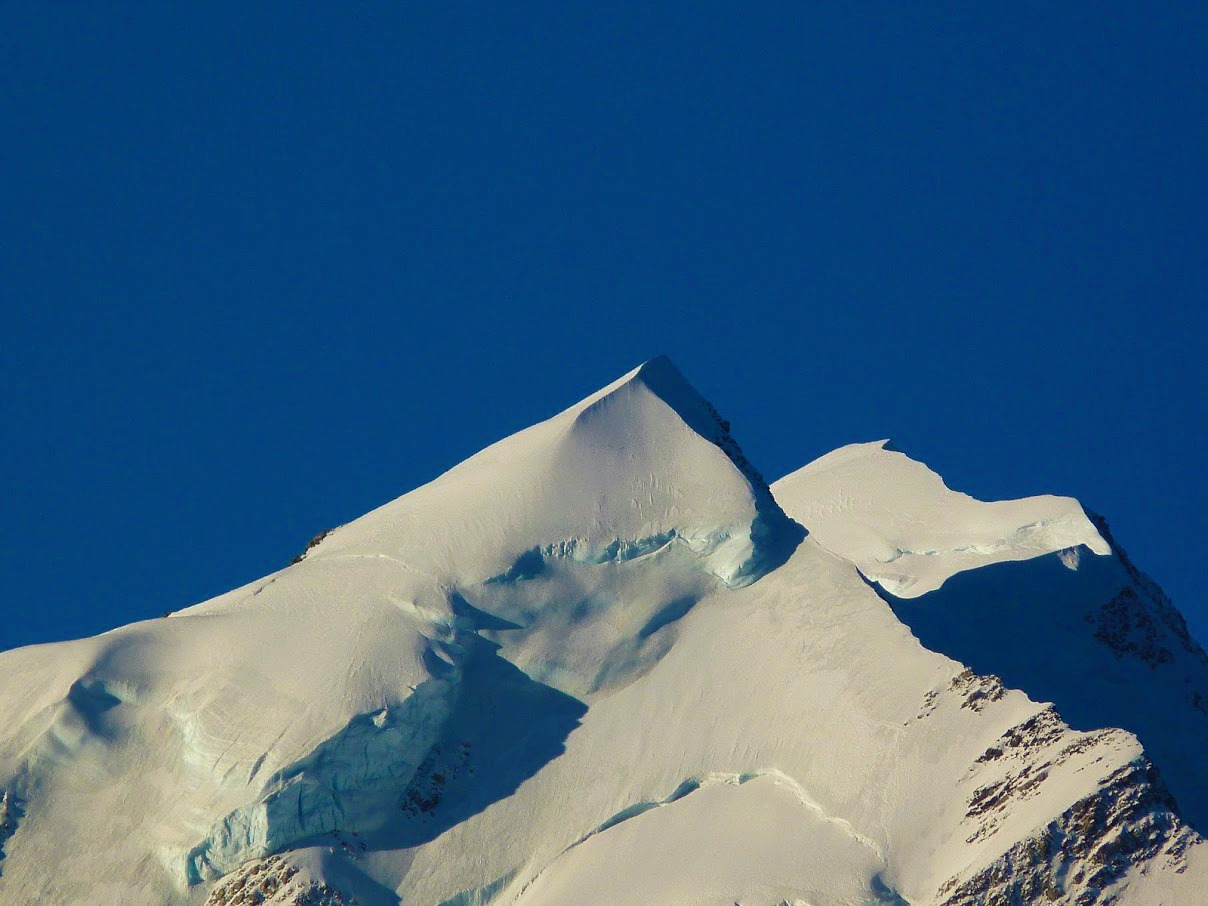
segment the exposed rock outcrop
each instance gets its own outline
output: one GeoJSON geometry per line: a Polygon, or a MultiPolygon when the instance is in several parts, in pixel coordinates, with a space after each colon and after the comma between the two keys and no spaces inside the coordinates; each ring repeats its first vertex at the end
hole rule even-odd
{"type": "Polygon", "coordinates": [[[215,886],[205,902],[205,906],[358,906],[357,898],[347,897],[329,885],[304,878],[296,867],[289,864],[280,856],[272,856],[244,865],[215,886]]]}

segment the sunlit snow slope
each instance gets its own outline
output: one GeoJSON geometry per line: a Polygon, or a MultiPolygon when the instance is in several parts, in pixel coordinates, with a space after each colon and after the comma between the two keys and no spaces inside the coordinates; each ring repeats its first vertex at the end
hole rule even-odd
{"type": "Polygon", "coordinates": [[[1208,880],[1208,861],[1196,830],[1208,818],[1207,775],[1198,758],[1208,742],[1208,660],[1165,595],[1116,546],[1103,522],[1066,497],[985,504],[948,490],[938,476],[883,443],[839,449],[769,488],[732,439],[728,425],[666,359],[656,359],[559,415],[490,447],[429,484],[317,539],[292,566],[189,610],[82,640],[0,654],[0,903],[470,906],[474,904],[849,904],[1194,903],[1208,880]]]}

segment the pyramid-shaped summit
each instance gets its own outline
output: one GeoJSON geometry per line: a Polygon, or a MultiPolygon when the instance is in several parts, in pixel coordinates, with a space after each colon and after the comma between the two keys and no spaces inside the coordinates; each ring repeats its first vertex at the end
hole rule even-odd
{"type": "Polygon", "coordinates": [[[634,369],[614,382],[570,408],[581,415],[619,394],[634,392],[639,388],[657,397],[686,424],[703,437],[716,437],[729,432],[729,425],[722,420],[713,406],[699,394],[667,356],[659,355],[634,369]]]}
{"type": "Polygon", "coordinates": [[[401,557],[416,568],[449,582],[471,580],[486,560],[490,576],[506,570],[525,552],[535,547],[574,546],[583,557],[598,557],[615,547],[638,549],[656,539],[673,537],[709,561],[711,570],[729,585],[748,584],[785,556],[804,532],[786,517],[729,432],[729,426],[666,357],[659,356],[550,419],[496,443],[426,485],[333,532],[309,556],[386,554],[401,557]]]}

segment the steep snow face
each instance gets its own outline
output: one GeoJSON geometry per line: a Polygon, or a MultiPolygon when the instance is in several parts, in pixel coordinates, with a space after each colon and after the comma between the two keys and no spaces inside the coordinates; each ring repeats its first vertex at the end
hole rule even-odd
{"type": "MultiPolygon", "coordinates": [[[[981,873],[1052,820],[1075,807],[1142,754],[1134,737],[1121,731],[1092,734],[1074,732],[1047,709],[920,646],[853,568],[807,539],[784,565],[746,589],[713,593],[668,627],[677,633],[666,654],[634,681],[594,697],[562,753],[516,791],[416,850],[397,884],[417,903],[623,903],[937,903],[940,889],[975,889],[981,873]]],[[[1102,837],[1086,841],[1086,867],[1124,824],[1105,821],[1102,837]]],[[[1116,892],[1146,863],[1141,858],[1114,878],[1116,892]]],[[[1165,814],[1157,822],[1172,843],[1178,832],[1177,819],[1165,814]]],[[[1167,844],[1159,837],[1152,848],[1157,871],[1167,844]]],[[[369,854],[363,861],[385,871],[387,858],[369,854]]],[[[1179,877],[1199,878],[1194,865],[1179,877]]]]}
{"type": "Polygon", "coordinates": [[[1208,771],[1200,754],[1208,749],[1208,656],[1190,635],[1182,617],[1154,581],[1140,572],[1114,540],[1101,516],[1088,517],[1076,500],[1049,496],[987,504],[949,490],[936,473],[880,442],[843,447],[774,484],[774,490],[788,512],[811,528],[811,538],[855,565],[876,586],[897,617],[929,648],[1055,705],[1069,722],[1085,730],[1117,726],[1138,734],[1186,816],[1199,826],[1208,826],[1208,771]]]}
{"type": "MultiPolygon", "coordinates": [[[[196,889],[242,865],[333,833],[385,833],[382,846],[413,845],[435,831],[425,821],[450,788],[459,795],[457,809],[477,810],[505,796],[557,754],[586,706],[577,700],[633,681],[667,653],[677,619],[718,588],[746,586],[787,558],[804,533],[784,515],[717,415],[664,358],[648,363],[560,415],[486,450],[432,483],[324,537],[286,570],[188,610],[83,641],[11,651],[0,658],[0,786],[10,798],[2,844],[7,855],[18,826],[25,850],[109,854],[87,870],[89,889],[131,903],[193,898],[196,889]],[[470,752],[493,774],[471,783],[463,770],[470,752]]],[[[43,871],[37,860],[4,861],[4,885],[33,901],[68,902],[75,880],[43,871]]]]}
{"type": "Polygon", "coordinates": [[[32,851],[74,853],[80,861],[81,875],[46,871],[41,861],[4,859],[4,880],[13,902],[167,902],[167,889],[181,889],[308,834],[331,828],[333,819],[374,817],[383,810],[365,789],[407,784],[406,772],[423,758],[426,729],[453,706],[454,678],[430,668],[433,648],[442,643],[436,620],[394,607],[388,596],[399,587],[386,570],[352,570],[345,564],[305,563],[228,596],[226,602],[120,629],[92,639],[12,651],[0,658],[3,785],[27,805],[14,836],[32,851]]]}
{"type": "Polygon", "coordinates": [[[866,577],[898,597],[915,597],[934,590],[956,573],[1003,561],[1020,560],[1081,545],[1100,556],[1111,552],[1076,500],[1049,495],[1009,501],[983,502],[949,489],[938,474],[894,449],[888,441],[843,446],[775,483],[775,495],[824,547],[856,565],[866,577]]]}
{"type": "Polygon", "coordinates": [[[759,475],[748,463],[714,409],[694,391],[666,358],[657,358],[553,418],[495,444],[430,483],[344,527],[332,531],[308,556],[393,556],[417,572],[444,583],[483,580],[523,569],[537,558],[567,556],[585,563],[631,558],[669,541],[686,546],[729,586],[748,584],[786,555],[800,534],[787,520],[759,475]]]}
{"type": "Polygon", "coordinates": [[[395,707],[386,706],[376,713],[354,717],[347,726],[315,748],[311,753],[272,775],[265,794],[225,815],[187,856],[186,875],[191,882],[224,875],[251,859],[282,850],[303,839],[351,826],[367,830],[383,810],[383,802],[399,801],[437,738],[453,707],[454,684],[443,682],[427,682],[395,707]]]}

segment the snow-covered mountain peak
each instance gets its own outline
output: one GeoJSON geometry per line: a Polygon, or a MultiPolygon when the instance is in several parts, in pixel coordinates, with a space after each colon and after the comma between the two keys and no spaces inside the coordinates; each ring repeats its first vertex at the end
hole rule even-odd
{"type": "Polygon", "coordinates": [[[611,550],[643,550],[675,539],[711,562],[708,569],[731,585],[750,581],[800,539],[800,529],[787,518],[729,433],[729,426],[666,358],[659,356],[555,416],[492,445],[430,483],[329,534],[308,556],[387,555],[402,558],[412,568],[445,583],[465,582],[507,572],[532,549],[572,549],[583,559],[607,558],[611,550]],[[487,564],[488,575],[476,575],[487,564]]]}
{"type": "Polygon", "coordinates": [[[1071,568],[1077,564],[1080,546],[1099,556],[1112,552],[1076,499],[1046,495],[1006,501],[984,502],[950,489],[936,472],[899,451],[888,440],[842,446],[775,483],[773,492],[789,513],[809,529],[818,543],[852,563],[869,579],[898,597],[915,597],[933,591],[957,573],[999,562],[1021,560],[1069,549],[1067,559],[1071,568]]]}
{"type": "Polygon", "coordinates": [[[1208,853],[1194,829],[1208,822],[1203,750],[1208,749],[1208,659],[1167,599],[1075,501],[1053,496],[986,504],[950,490],[934,472],[882,442],[840,448],[769,488],[738,447],[727,424],[666,358],[656,358],[547,420],[494,444],[427,484],[317,539],[293,565],[210,601],[91,638],[0,654],[0,900],[6,903],[121,903],[133,906],[490,906],[831,903],[847,906],[1102,906],[1192,902],[1208,871],[1208,853]]]}
{"type": "Polygon", "coordinates": [[[722,422],[713,406],[697,392],[667,356],[660,355],[644,363],[610,384],[571,407],[569,411],[577,411],[579,420],[588,421],[596,414],[612,406],[623,407],[631,403],[630,399],[633,395],[650,394],[657,398],[687,425],[703,437],[711,438],[728,432],[728,424],[722,422]]]}

